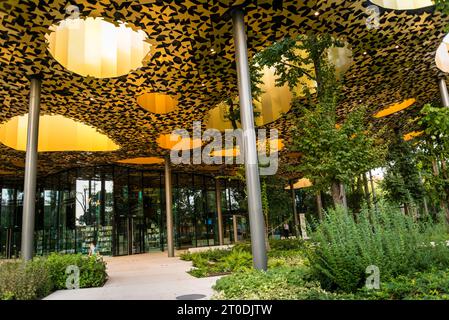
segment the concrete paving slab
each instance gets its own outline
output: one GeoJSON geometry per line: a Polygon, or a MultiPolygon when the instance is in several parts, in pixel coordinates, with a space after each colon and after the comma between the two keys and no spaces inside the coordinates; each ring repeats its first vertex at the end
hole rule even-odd
{"type": "Polygon", "coordinates": [[[210,299],[213,293],[212,287],[220,277],[200,278],[196,278],[185,272],[190,270],[192,266],[191,262],[183,261],[178,257],[172,258],[168,258],[166,252],[156,252],[143,254],[119,257],[105,257],[109,279],[103,287],[99,288],[90,288],[74,290],[59,290],[46,297],[45,300],[169,300],[210,299]]]}

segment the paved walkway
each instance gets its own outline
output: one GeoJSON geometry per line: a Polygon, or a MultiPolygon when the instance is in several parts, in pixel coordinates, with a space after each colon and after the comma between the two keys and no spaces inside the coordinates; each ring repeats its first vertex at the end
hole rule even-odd
{"type": "Polygon", "coordinates": [[[118,257],[106,258],[109,279],[103,287],[99,288],[91,288],[75,290],[60,290],[53,293],[44,299],[49,300],[171,300],[180,299],[184,300],[195,299],[209,299],[213,293],[212,286],[219,277],[201,278],[196,278],[185,272],[191,269],[191,262],[183,261],[178,258],[168,258],[166,252],[153,253],[118,257]]]}

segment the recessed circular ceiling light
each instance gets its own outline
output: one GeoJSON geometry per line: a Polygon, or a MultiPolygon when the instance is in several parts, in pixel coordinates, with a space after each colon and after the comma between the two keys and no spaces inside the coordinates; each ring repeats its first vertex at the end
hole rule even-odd
{"type": "Polygon", "coordinates": [[[422,8],[429,7],[434,5],[434,2],[431,0],[371,0],[372,3],[378,6],[389,9],[400,10],[414,10],[422,8]]]}
{"type": "Polygon", "coordinates": [[[151,45],[148,41],[147,34],[141,30],[137,31],[127,26],[121,22],[116,22],[116,25],[99,18],[86,17],[88,18],[67,19],[50,27],[50,33],[46,35],[48,50],[55,59],[68,70],[83,76],[91,76],[97,78],[110,78],[124,75],[143,66],[143,61],[150,51],[151,45]]]}

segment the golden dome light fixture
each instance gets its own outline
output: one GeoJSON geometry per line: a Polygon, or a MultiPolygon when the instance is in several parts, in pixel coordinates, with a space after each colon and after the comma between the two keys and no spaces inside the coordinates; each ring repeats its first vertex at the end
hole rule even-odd
{"type": "Polygon", "coordinates": [[[100,17],[98,18],[88,17],[86,18],[69,18],[51,26],[50,33],[45,36],[50,54],[63,66],[68,70],[85,77],[89,76],[97,78],[111,78],[126,75],[132,71],[142,67],[146,58],[149,54],[151,49],[147,34],[142,30],[134,30],[122,22],[111,23],[100,17]]]}

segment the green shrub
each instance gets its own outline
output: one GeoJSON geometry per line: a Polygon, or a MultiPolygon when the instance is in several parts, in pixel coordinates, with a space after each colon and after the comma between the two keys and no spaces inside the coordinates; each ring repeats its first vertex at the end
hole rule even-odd
{"type": "Polygon", "coordinates": [[[408,275],[401,275],[385,283],[381,283],[380,290],[370,290],[362,289],[357,294],[357,298],[362,299],[389,300],[449,300],[449,269],[444,270],[432,270],[425,272],[418,272],[408,275]]]}
{"type": "MultiPolygon", "coordinates": [[[[194,268],[188,272],[195,277],[203,277],[219,275],[248,270],[252,269],[252,257],[250,244],[246,243],[238,243],[230,249],[218,249],[192,253],[188,252],[181,254],[181,259],[192,262],[194,268]]],[[[272,240],[273,247],[268,253],[269,260],[268,264],[270,268],[278,267],[297,266],[304,266],[305,256],[304,250],[305,246],[302,241],[294,240],[272,240]]]]}
{"type": "Polygon", "coordinates": [[[344,298],[333,293],[327,292],[321,288],[319,282],[312,280],[309,269],[304,267],[298,268],[285,267],[281,268],[272,269],[265,272],[254,270],[248,272],[236,273],[217,280],[214,289],[218,292],[214,295],[213,299],[250,300],[319,300],[344,298]]]}
{"type": "Polygon", "coordinates": [[[295,239],[282,239],[276,240],[270,239],[269,243],[270,245],[270,251],[280,251],[299,250],[304,249],[305,245],[303,240],[295,239]]]}
{"type": "Polygon", "coordinates": [[[44,259],[37,258],[27,263],[19,262],[12,262],[2,263],[0,266],[0,300],[29,300],[38,299],[47,296],[52,291],[53,287],[44,259]]]}
{"type": "Polygon", "coordinates": [[[204,277],[225,274],[232,272],[247,270],[251,268],[252,264],[252,257],[249,252],[234,249],[230,250],[211,250],[202,252],[186,254],[180,258],[192,262],[194,268],[188,272],[195,277],[204,277]]]}
{"type": "Polygon", "coordinates": [[[232,250],[231,253],[223,257],[222,257],[220,261],[224,272],[232,272],[245,271],[251,269],[252,265],[252,255],[245,251],[236,250],[232,250]]]}
{"type": "Polygon", "coordinates": [[[236,243],[232,248],[234,250],[245,251],[251,253],[252,249],[251,247],[251,243],[247,242],[238,242],[240,243],[236,243]]]}
{"type": "Polygon", "coordinates": [[[69,265],[75,265],[79,267],[80,271],[80,288],[97,287],[101,286],[107,281],[106,264],[100,256],[87,256],[80,254],[68,254],[70,255],[53,253],[47,257],[46,262],[52,281],[54,284],[56,289],[66,289],[66,281],[67,277],[66,270],[69,265]]]}
{"type": "Polygon", "coordinates": [[[397,276],[420,270],[426,270],[437,265],[443,267],[449,263],[449,249],[444,245],[431,247],[429,241],[428,226],[423,226],[414,222],[411,217],[405,216],[397,209],[381,204],[379,213],[375,214],[366,209],[357,215],[357,222],[351,214],[342,209],[329,210],[324,220],[312,236],[317,245],[307,252],[313,273],[320,281],[323,287],[330,290],[341,290],[345,292],[354,292],[363,286],[366,278],[365,269],[372,264],[380,269],[381,280],[386,281],[397,276]]]}
{"type": "Polygon", "coordinates": [[[232,249],[212,249],[210,250],[202,251],[193,253],[189,252],[182,253],[180,256],[181,259],[187,261],[193,261],[194,265],[198,262],[195,261],[199,260],[204,259],[212,261],[217,261],[226,256],[230,254],[232,249]]]}

